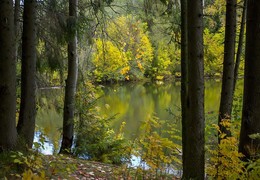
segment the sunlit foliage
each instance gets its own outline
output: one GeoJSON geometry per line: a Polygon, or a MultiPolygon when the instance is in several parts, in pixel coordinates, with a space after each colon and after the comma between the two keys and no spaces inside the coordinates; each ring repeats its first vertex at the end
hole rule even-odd
{"type": "Polygon", "coordinates": [[[222,67],[224,54],[223,49],[224,51],[224,30],[222,27],[218,32],[212,33],[211,33],[209,29],[205,29],[204,32],[204,40],[205,66],[204,72],[206,76],[220,76],[222,71],[222,67]]]}
{"type": "Polygon", "coordinates": [[[145,72],[151,65],[152,60],[153,56],[153,50],[150,42],[148,36],[145,31],[146,27],[143,23],[134,19],[134,17],[130,16],[121,16],[113,21],[109,22],[107,28],[107,38],[98,38],[96,41],[95,51],[93,59],[93,63],[95,67],[94,74],[99,81],[120,80],[134,80],[143,78],[145,72]]]}

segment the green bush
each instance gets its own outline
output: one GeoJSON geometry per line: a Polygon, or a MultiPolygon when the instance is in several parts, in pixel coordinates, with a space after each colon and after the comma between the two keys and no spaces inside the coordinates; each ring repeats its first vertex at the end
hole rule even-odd
{"type": "MultiPolygon", "coordinates": [[[[128,144],[123,135],[124,122],[120,129],[119,133],[115,133],[115,132],[111,127],[111,120],[113,117],[109,118],[105,118],[101,116],[98,112],[98,108],[96,105],[96,97],[92,96],[95,92],[86,92],[83,88],[78,90],[80,91],[77,96],[78,100],[77,107],[78,105],[78,120],[76,124],[77,131],[76,132],[75,154],[81,157],[91,160],[109,163],[117,164],[121,164],[125,161],[129,160],[130,156],[128,152],[128,144]]],[[[84,88],[91,90],[90,84],[85,84],[84,88]]]]}

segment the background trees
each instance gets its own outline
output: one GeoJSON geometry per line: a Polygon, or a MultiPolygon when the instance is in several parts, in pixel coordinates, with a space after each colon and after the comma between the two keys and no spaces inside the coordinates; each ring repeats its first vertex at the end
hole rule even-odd
{"type": "MultiPolygon", "coordinates": [[[[59,111],[64,113],[63,136],[61,152],[70,152],[74,136],[74,117],[82,117],[84,109],[75,109],[75,97],[77,84],[84,88],[79,97],[86,97],[97,98],[86,87],[96,88],[96,86],[86,86],[92,83],[100,83],[122,81],[148,80],[157,82],[153,96],[157,92],[164,80],[177,81],[181,77],[182,90],[183,166],[183,178],[204,178],[204,128],[204,76],[221,79],[223,65],[223,78],[222,95],[219,112],[215,112],[219,117],[219,123],[223,118],[230,119],[232,107],[234,85],[237,74],[234,70],[235,43],[236,33],[236,17],[241,14],[236,0],[205,0],[203,5],[201,0],[194,1],[181,1],[181,10],[179,1],[169,0],[144,0],[140,1],[126,0],[104,0],[82,1],[72,0],[24,1],[24,6],[20,6],[20,1],[15,1],[15,8],[12,1],[2,0],[0,6],[0,44],[0,97],[2,101],[0,107],[0,145],[2,150],[14,148],[17,137],[15,118],[19,118],[17,130],[27,146],[32,147],[34,135],[36,103],[35,98],[36,89],[35,82],[41,87],[46,86],[64,86],[64,76],[67,76],[65,91],[64,107],[58,107],[59,111]],[[22,50],[19,44],[19,23],[20,12],[24,13],[23,21],[22,50]],[[22,74],[21,85],[17,83],[17,107],[15,103],[16,97],[15,92],[16,88],[15,81],[16,76],[19,83],[19,75],[22,74]],[[22,65],[18,59],[22,56],[22,65]],[[18,95],[21,86],[21,97],[18,95]],[[17,75],[15,69],[15,64],[17,68],[17,75]],[[78,73],[80,77],[77,83],[78,73]],[[205,27],[201,21],[205,22],[205,27]]],[[[250,6],[248,13],[245,82],[243,117],[240,141],[240,151],[244,153],[247,158],[255,157],[259,150],[259,142],[258,138],[259,128],[258,100],[259,88],[258,76],[259,66],[257,60],[259,56],[258,31],[259,13],[259,3],[252,0],[248,2],[250,6]]],[[[162,104],[170,99],[158,99],[154,100],[162,104]]],[[[221,131],[230,136],[230,132],[222,126],[221,131]]],[[[244,47],[239,43],[238,56],[244,47]]],[[[244,34],[241,26],[240,43],[244,34]]],[[[140,89],[141,93],[146,93],[146,89],[140,89]]],[[[141,107],[137,113],[145,110],[141,107]]],[[[241,69],[235,68],[241,73],[241,69]]],[[[90,100],[86,100],[87,106],[90,100]]],[[[147,106],[153,106],[152,102],[147,106]]]]}

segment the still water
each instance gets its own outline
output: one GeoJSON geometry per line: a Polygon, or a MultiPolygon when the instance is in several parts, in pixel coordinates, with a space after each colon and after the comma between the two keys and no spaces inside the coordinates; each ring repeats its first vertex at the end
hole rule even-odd
{"type": "MultiPolygon", "coordinates": [[[[150,115],[155,115],[163,120],[169,120],[178,125],[179,129],[181,129],[180,114],[181,113],[180,106],[180,82],[176,82],[172,83],[132,83],[120,85],[120,84],[107,85],[101,86],[99,94],[103,96],[98,100],[97,105],[101,114],[107,117],[110,117],[116,115],[112,122],[116,132],[123,121],[126,123],[125,130],[125,134],[127,138],[131,138],[137,135],[141,122],[147,119],[150,115]]],[[[37,113],[37,120],[36,118],[37,129],[35,137],[35,141],[39,141],[40,134],[44,134],[46,139],[44,146],[46,147],[43,153],[48,154],[55,153],[58,151],[61,136],[63,99],[64,89],[44,89],[38,91],[38,99],[39,105],[37,113]]],[[[216,122],[220,96],[221,84],[220,82],[211,80],[206,82],[205,87],[205,102],[206,124],[210,124],[216,122]]],[[[242,89],[242,82],[238,82],[238,89],[242,89]]]]}

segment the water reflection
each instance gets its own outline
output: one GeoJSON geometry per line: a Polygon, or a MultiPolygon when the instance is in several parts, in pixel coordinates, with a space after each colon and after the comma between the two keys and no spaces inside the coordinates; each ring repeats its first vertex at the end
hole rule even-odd
{"type": "MultiPolygon", "coordinates": [[[[100,108],[100,114],[110,117],[117,114],[116,118],[112,122],[116,131],[122,122],[126,122],[125,131],[126,137],[131,138],[138,135],[139,128],[142,121],[146,120],[150,116],[155,115],[161,119],[165,120],[169,120],[176,124],[179,129],[181,129],[180,114],[180,85],[179,81],[174,83],[165,83],[161,84],[147,83],[132,83],[120,85],[118,84],[101,86],[103,87],[99,93],[104,95],[98,100],[97,104],[100,108]]],[[[36,121],[38,134],[40,132],[46,135],[49,143],[53,145],[53,151],[55,152],[58,150],[61,133],[62,123],[62,115],[63,99],[64,89],[52,89],[50,90],[39,90],[38,95],[39,108],[38,108],[36,121]]],[[[220,89],[220,82],[212,81],[207,81],[205,85],[205,111],[211,118],[206,117],[206,123],[211,123],[216,122],[219,103],[220,89]]],[[[36,141],[37,139],[37,134],[36,135],[36,141]]]]}

